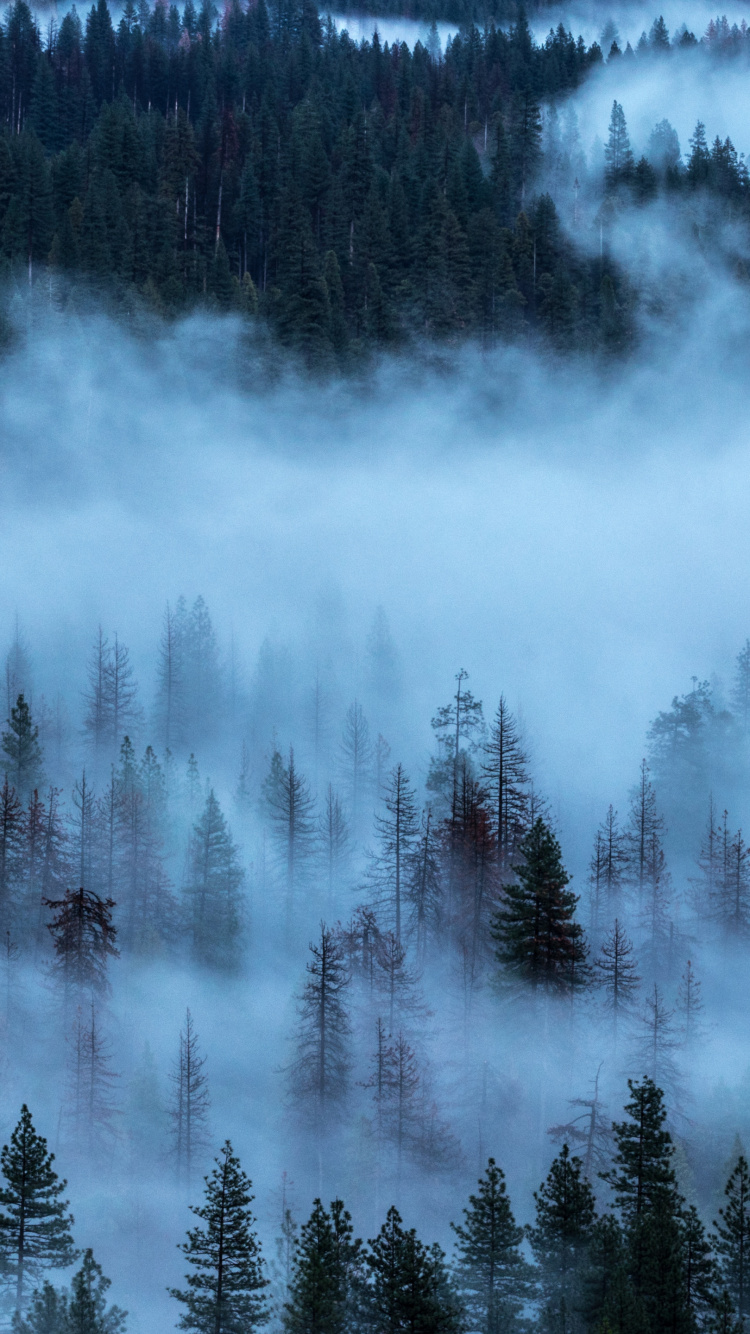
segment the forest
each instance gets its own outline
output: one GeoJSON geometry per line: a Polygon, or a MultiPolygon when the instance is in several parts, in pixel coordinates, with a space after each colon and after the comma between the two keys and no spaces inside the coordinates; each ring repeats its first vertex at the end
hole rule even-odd
{"type": "Polygon", "coordinates": [[[728,1081],[704,1063],[718,1024],[743,1011],[743,957],[750,925],[750,853],[730,807],[742,805],[750,759],[750,640],[738,652],[731,680],[699,681],[652,719],[621,816],[606,792],[575,891],[555,812],[540,785],[521,719],[502,692],[486,711],[462,667],[430,718],[431,758],[418,772],[398,729],[404,706],[403,662],[383,609],[378,607],[362,650],[359,697],[347,701],[342,667],[264,643],[252,673],[219,638],[204,598],[166,607],[149,681],[138,681],[128,645],[100,628],[76,674],[46,693],[37,686],[41,669],[18,617],[4,666],[3,782],[0,797],[1,1027],[3,1081],[0,1223],[2,1308],[18,1334],[107,1334],[166,1326],[224,1334],[236,1331],[526,1331],[616,1334],[742,1330],[750,1308],[750,1182],[746,1064],[728,1081]],[[134,1314],[110,1299],[104,1258],[133,1302],[134,1314]],[[227,1134],[228,1121],[243,1136],[242,1160],[227,1134]]]}
{"type": "Polygon", "coordinates": [[[523,10],[503,20],[448,12],[464,24],[443,50],[436,27],[423,43],[355,42],[307,0],[229,4],[220,16],[211,0],[200,7],[126,2],[119,18],[100,0],[81,17],[74,8],[42,25],[23,0],[14,0],[0,28],[0,260],[5,277],[3,343],[12,345],[29,303],[77,313],[97,304],[137,327],[146,318],[171,321],[192,311],[233,314],[253,334],[319,374],[358,369],[379,352],[417,354],[473,340],[485,349],[507,342],[612,360],[635,352],[649,321],[691,314],[691,295],[645,275],[635,249],[610,244],[620,224],[663,204],[677,233],[699,239],[701,256],[741,292],[747,281],[748,178],[744,158],[727,135],[712,137],[701,120],[682,150],[675,128],[663,116],[636,152],[628,134],[627,111],[616,97],[596,147],[581,142],[572,95],[606,69],[639,67],[658,78],[659,63],[700,60],[706,68],[747,66],[748,30],[719,17],[698,38],[684,26],[671,35],[660,17],[633,47],[606,24],[600,42],[576,38],[561,22],[538,42],[523,10]]]}

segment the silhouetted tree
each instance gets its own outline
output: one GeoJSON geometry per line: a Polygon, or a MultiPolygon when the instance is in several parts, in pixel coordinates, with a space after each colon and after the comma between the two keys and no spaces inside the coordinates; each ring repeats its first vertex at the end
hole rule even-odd
{"type": "Polygon", "coordinates": [[[227,1140],[215,1162],[215,1167],[206,1179],[205,1204],[190,1208],[203,1225],[187,1231],[187,1241],[179,1246],[192,1268],[186,1276],[186,1289],[170,1289],[170,1293],[185,1307],[180,1316],[179,1327],[205,1334],[233,1334],[240,1329],[250,1332],[261,1327],[267,1319],[265,1291],[267,1284],[259,1240],[254,1230],[255,1220],[250,1207],[252,1203],[251,1184],[227,1140]]]}
{"type": "Polygon", "coordinates": [[[68,1267],[76,1258],[71,1231],[73,1219],[67,1212],[68,1204],[61,1197],[68,1183],[59,1179],[53,1167],[54,1155],[47,1152],[47,1141],[35,1131],[28,1107],[24,1103],[20,1119],[11,1136],[10,1144],[3,1147],[0,1160],[3,1182],[0,1188],[0,1229],[3,1239],[4,1270],[2,1280],[11,1290],[15,1309],[22,1312],[26,1297],[26,1285],[49,1268],[68,1267]]]}

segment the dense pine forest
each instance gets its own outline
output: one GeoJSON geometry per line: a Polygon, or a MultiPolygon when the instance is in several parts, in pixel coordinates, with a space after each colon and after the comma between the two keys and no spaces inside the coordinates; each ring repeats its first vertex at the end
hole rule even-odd
{"type": "Polygon", "coordinates": [[[169,319],[196,309],[233,313],[319,370],[357,366],[369,352],[464,340],[539,342],[558,350],[622,356],[638,344],[643,319],[689,306],[689,293],[668,294],[608,244],[617,221],[662,199],[674,213],[674,227],[699,235],[702,252],[741,285],[749,198],[745,162],[728,138],[710,141],[702,123],[682,150],[673,127],[663,118],[637,154],[630,146],[625,108],[617,101],[599,132],[605,151],[583,149],[569,104],[570,93],[617,61],[649,68],[691,56],[732,66],[747,59],[747,32],[720,19],[698,40],[685,27],[672,36],[659,18],[634,49],[618,44],[615,28],[589,45],[560,25],[538,44],[522,11],[504,26],[466,26],[441,50],[436,29],[426,44],[355,43],[310,3],[228,5],[220,15],[209,0],[201,7],[127,2],[119,18],[100,0],[83,16],[72,10],[44,23],[16,0],[0,29],[0,255],[6,279],[6,339],[11,336],[15,309],[30,286],[39,301],[78,311],[93,299],[130,319],[147,310],[169,319]]]}
{"type": "Polygon", "coordinates": [[[109,1334],[168,1326],[222,1334],[263,1327],[292,1332],[589,1331],[593,1334],[740,1331],[750,1310],[750,1183],[746,1060],[723,1078],[706,1063],[717,1021],[744,1013],[744,953],[750,928],[750,852],[737,825],[750,773],[750,640],[738,653],[731,680],[698,681],[652,720],[621,811],[605,791],[586,863],[573,869],[518,714],[502,692],[486,707],[461,668],[423,727],[432,751],[422,762],[408,739],[403,661],[381,608],[359,652],[358,695],[348,698],[346,654],[317,661],[299,646],[264,643],[252,673],[218,636],[202,597],[166,608],[150,680],[138,680],[127,644],[100,628],[84,662],[44,693],[43,670],[18,619],[4,665],[3,783],[0,792],[1,1031],[3,1080],[0,1233],[4,1311],[18,1334],[109,1334]]]}

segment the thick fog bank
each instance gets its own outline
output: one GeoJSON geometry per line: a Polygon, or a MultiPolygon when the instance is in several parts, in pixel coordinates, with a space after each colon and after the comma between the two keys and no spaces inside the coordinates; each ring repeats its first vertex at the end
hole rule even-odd
{"type": "MultiPolygon", "coordinates": [[[[670,350],[604,376],[574,362],[557,364],[519,351],[449,353],[450,374],[384,364],[368,383],[318,385],[286,376],[269,389],[265,369],[229,323],[187,322],[154,344],[138,343],[102,319],[44,327],[5,363],[3,389],[1,595],[8,625],[17,609],[40,656],[39,678],[49,691],[61,660],[77,670],[97,624],[117,629],[147,671],[165,601],[201,592],[243,658],[252,663],[263,640],[309,642],[327,616],[341,640],[362,639],[377,604],[385,604],[404,660],[409,727],[417,761],[425,760],[431,712],[460,665],[471,671],[474,693],[492,700],[502,688],[523,709],[550,792],[564,814],[632,780],[649,718],[693,676],[727,668],[747,632],[748,595],[746,314],[730,296],[705,311],[699,332],[670,350]]],[[[349,649],[349,690],[357,691],[357,650],[349,649]]]]}

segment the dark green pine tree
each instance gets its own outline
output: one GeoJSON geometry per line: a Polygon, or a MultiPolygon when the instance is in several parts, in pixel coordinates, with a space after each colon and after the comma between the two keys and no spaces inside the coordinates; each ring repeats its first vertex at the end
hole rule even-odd
{"type": "Polygon", "coordinates": [[[283,1325],[286,1334],[345,1334],[352,1328],[353,1314],[361,1282],[361,1241],[353,1239],[351,1219],[341,1200],[333,1200],[329,1212],[325,1212],[320,1199],[315,1199],[311,1216],[302,1228],[295,1253],[293,1271],[288,1300],[284,1308],[283,1325]]]}
{"type": "Polygon", "coordinates": [[[30,708],[23,694],[20,694],[8,720],[8,729],[2,733],[2,747],[6,771],[19,796],[24,799],[41,786],[43,779],[43,756],[39,738],[39,728],[34,725],[30,708]]]}
{"type": "Polygon", "coordinates": [[[718,1257],[723,1280],[742,1322],[750,1315],[750,1170],[744,1155],[740,1157],[725,1186],[726,1201],[715,1223],[716,1234],[713,1238],[714,1249],[718,1257]]]}
{"type": "Polygon", "coordinates": [[[194,827],[190,848],[189,898],[193,956],[196,962],[212,968],[231,970],[238,965],[241,945],[242,895],[241,889],[244,875],[227,823],[212,788],[208,794],[202,815],[194,827]]]}
{"type": "Polygon", "coordinates": [[[524,1230],[516,1224],[506,1190],[505,1176],[492,1157],[485,1173],[478,1183],[478,1194],[469,1196],[469,1207],[464,1209],[465,1221],[462,1225],[451,1224],[457,1236],[454,1281],[471,1320],[471,1327],[485,1334],[509,1334],[514,1328],[521,1328],[520,1317],[532,1274],[519,1249],[524,1230]]]}
{"type": "Polygon", "coordinates": [[[691,1334],[695,1327],[688,1260],[691,1246],[693,1256],[698,1255],[695,1240],[690,1241],[687,1234],[695,1220],[688,1220],[676,1183],[673,1142],[665,1127],[664,1093],[647,1077],[640,1084],[630,1080],[631,1099],[624,1108],[630,1120],[613,1125],[616,1150],[612,1168],[601,1176],[612,1187],[625,1238],[627,1276],[637,1304],[638,1317],[643,1334],[660,1334],[666,1328],[677,1334],[691,1334]]]}
{"type": "Polygon", "coordinates": [[[186,1277],[186,1290],[169,1289],[171,1295],[184,1305],[179,1322],[179,1328],[206,1334],[250,1334],[268,1319],[264,1290],[269,1282],[264,1275],[264,1264],[250,1206],[252,1202],[251,1185],[234,1153],[230,1141],[226,1141],[206,1184],[205,1204],[190,1207],[203,1226],[187,1231],[188,1240],[180,1246],[193,1270],[186,1277]]]}
{"type": "Polygon", "coordinates": [[[528,1233],[533,1253],[539,1269],[544,1305],[541,1328],[552,1334],[576,1334],[586,1328],[584,1291],[595,1217],[595,1201],[592,1189],[582,1173],[583,1163],[576,1157],[571,1157],[568,1146],[564,1144],[560,1153],[552,1164],[546,1180],[535,1194],[536,1218],[528,1233]]]}
{"type": "Polygon", "coordinates": [[[103,1275],[101,1267],[94,1258],[93,1251],[89,1248],[84,1251],[81,1267],[72,1279],[70,1296],[67,1302],[67,1320],[61,1329],[76,1334],[124,1334],[127,1313],[116,1306],[107,1306],[106,1295],[112,1282],[103,1275]]]}
{"type": "Polygon", "coordinates": [[[60,1180],[53,1168],[54,1155],[48,1153],[46,1140],[35,1131],[28,1107],[24,1104],[21,1110],[21,1117],[12,1134],[10,1144],[4,1146],[0,1155],[0,1166],[4,1180],[0,1189],[0,1235],[2,1239],[3,1271],[0,1281],[10,1289],[16,1311],[23,1310],[28,1280],[38,1278],[46,1269],[69,1266],[76,1257],[71,1231],[73,1219],[67,1212],[67,1202],[61,1198],[67,1183],[60,1180]]]}
{"type": "Polygon", "coordinates": [[[463,1328],[459,1308],[446,1273],[443,1254],[438,1247],[427,1248],[418,1240],[415,1229],[405,1230],[397,1210],[392,1206],[378,1236],[370,1242],[365,1258],[370,1280],[365,1292],[365,1321],[381,1334],[416,1334],[417,1330],[429,1334],[457,1334],[463,1328]]]}
{"type": "Polygon", "coordinates": [[[517,882],[504,885],[505,899],[495,916],[491,931],[497,946],[496,958],[513,978],[550,990],[567,990],[585,981],[586,948],[582,928],[574,919],[578,898],[567,888],[569,877],[562,863],[560,847],[552,832],[541,818],[537,818],[519,846],[519,854],[523,859],[516,869],[517,882]]]}

